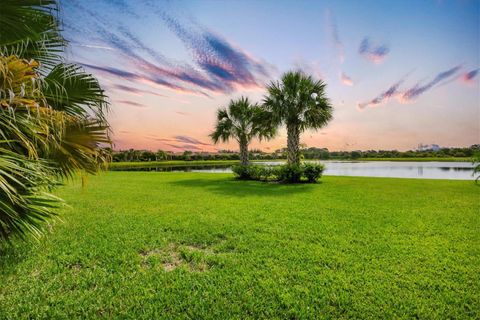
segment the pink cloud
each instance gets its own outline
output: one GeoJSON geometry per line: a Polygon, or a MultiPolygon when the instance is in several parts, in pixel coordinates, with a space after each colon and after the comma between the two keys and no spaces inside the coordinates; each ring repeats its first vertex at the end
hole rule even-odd
{"type": "Polygon", "coordinates": [[[129,93],[133,95],[140,96],[144,96],[142,95],[147,94],[162,97],[168,97],[164,95],[153,91],[140,89],[124,85],[123,85],[116,84],[112,86],[112,88],[117,90],[122,91],[129,93]]]}
{"type": "Polygon", "coordinates": [[[358,103],[357,107],[358,107],[359,110],[363,110],[367,107],[373,107],[378,106],[384,103],[395,96],[399,94],[399,90],[398,89],[404,80],[402,79],[388,88],[388,89],[373,99],[367,102],[363,103],[358,103]]]}
{"type": "Polygon", "coordinates": [[[353,80],[343,72],[341,72],[340,79],[343,84],[347,86],[353,86],[354,84],[353,80]]]}
{"type": "Polygon", "coordinates": [[[340,63],[343,63],[345,59],[344,46],[339,36],[338,27],[334,18],[330,10],[327,10],[326,14],[327,28],[330,32],[331,38],[336,49],[340,63]]]}
{"type": "Polygon", "coordinates": [[[416,85],[402,93],[399,97],[399,101],[402,103],[407,103],[413,101],[421,95],[433,88],[437,85],[443,82],[446,80],[450,79],[460,70],[461,66],[456,66],[450,69],[439,73],[430,81],[422,85],[418,82],[416,85]]]}
{"type": "Polygon", "coordinates": [[[474,84],[475,82],[475,78],[477,77],[480,70],[480,69],[475,69],[461,75],[461,77],[460,78],[463,83],[468,84],[474,84]]]}
{"type": "Polygon", "coordinates": [[[364,38],[360,44],[359,51],[358,49],[359,54],[366,58],[367,59],[375,63],[379,63],[382,62],[390,51],[389,47],[386,46],[388,45],[382,44],[378,45],[371,42],[369,38],[364,38]]]}

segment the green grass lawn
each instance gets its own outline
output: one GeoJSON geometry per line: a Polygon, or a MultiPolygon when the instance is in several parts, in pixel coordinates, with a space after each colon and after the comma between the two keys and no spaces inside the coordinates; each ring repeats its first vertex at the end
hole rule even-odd
{"type": "Polygon", "coordinates": [[[37,244],[16,242],[0,254],[0,319],[50,319],[95,318],[166,319],[297,318],[301,319],[374,318],[384,319],[401,318],[480,318],[480,187],[471,181],[457,181],[346,177],[324,177],[318,185],[287,185],[236,181],[227,174],[132,172],[110,172],[89,179],[87,190],[82,191],[79,182],[63,188],[58,192],[72,206],[59,211],[63,222],[54,223],[50,233],[37,244]]]}

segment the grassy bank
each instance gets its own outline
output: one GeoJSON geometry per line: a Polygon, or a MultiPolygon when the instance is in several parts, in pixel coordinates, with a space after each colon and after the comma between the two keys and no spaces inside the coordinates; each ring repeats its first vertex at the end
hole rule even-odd
{"type": "Polygon", "coordinates": [[[472,162],[472,158],[470,157],[446,157],[442,158],[438,157],[424,157],[420,158],[361,158],[357,160],[362,161],[397,161],[418,162],[472,162]]]}
{"type": "Polygon", "coordinates": [[[109,172],[89,180],[87,189],[83,191],[78,183],[62,188],[58,193],[72,205],[60,211],[63,223],[55,223],[51,233],[37,244],[16,242],[14,248],[4,249],[0,257],[0,318],[12,319],[93,318],[169,319],[292,318],[480,318],[480,234],[479,203],[480,187],[469,181],[422,180],[345,177],[326,177],[318,185],[285,185],[235,181],[227,174],[133,172],[109,172]]]}
{"type": "Polygon", "coordinates": [[[239,164],[239,160],[194,160],[190,161],[178,160],[174,160],[170,161],[154,161],[132,162],[113,162],[109,164],[109,169],[129,168],[140,167],[159,167],[163,166],[167,167],[172,166],[192,166],[215,165],[228,165],[239,164]]]}
{"type": "MultiPolygon", "coordinates": [[[[191,161],[177,160],[171,161],[155,161],[133,162],[114,162],[110,163],[109,168],[113,170],[123,168],[148,167],[191,166],[216,165],[230,165],[239,164],[239,160],[193,160],[191,161]]],[[[465,162],[470,162],[473,160],[467,157],[459,158],[450,157],[444,158],[436,158],[432,157],[430,158],[362,158],[354,160],[353,161],[414,161],[427,162],[431,161],[448,162],[454,161],[465,162]]],[[[285,162],[285,159],[275,159],[273,160],[252,160],[252,162],[273,162],[271,161],[285,162]]],[[[352,161],[351,159],[329,159],[332,161],[352,161]]],[[[311,160],[314,161],[324,161],[322,160],[311,160]]]]}

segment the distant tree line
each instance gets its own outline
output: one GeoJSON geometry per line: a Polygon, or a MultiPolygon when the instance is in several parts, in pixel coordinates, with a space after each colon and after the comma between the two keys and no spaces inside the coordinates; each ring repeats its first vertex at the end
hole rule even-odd
{"type": "MultiPolygon", "coordinates": [[[[303,159],[333,160],[337,159],[339,160],[367,158],[427,158],[436,157],[440,158],[451,157],[472,157],[480,148],[479,144],[468,147],[458,148],[442,148],[439,150],[425,150],[419,151],[415,150],[403,151],[392,150],[342,151],[330,151],[326,148],[310,147],[304,147],[300,149],[303,159]]],[[[114,162],[131,162],[154,161],[179,160],[240,160],[239,152],[228,150],[221,150],[217,153],[184,151],[183,153],[175,153],[167,151],[159,150],[155,152],[147,150],[138,150],[131,149],[127,150],[112,151],[112,158],[114,162]]],[[[272,152],[265,152],[261,150],[251,150],[249,156],[251,160],[265,160],[286,159],[287,153],[286,147],[272,152]]]]}

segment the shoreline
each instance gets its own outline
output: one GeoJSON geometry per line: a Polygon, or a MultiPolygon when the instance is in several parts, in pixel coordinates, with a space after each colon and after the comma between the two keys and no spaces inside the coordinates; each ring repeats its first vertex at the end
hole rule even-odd
{"type": "MultiPolygon", "coordinates": [[[[182,166],[205,165],[232,165],[239,164],[239,160],[165,160],[161,161],[145,161],[123,162],[112,162],[108,164],[108,169],[131,167],[141,167],[164,166],[182,166]]],[[[457,158],[453,157],[437,158],[433,158],[370,158],[348,159],[305,159],[305,161],[329,161],[350,162],[373,161],[411,162],[470,162],[473,160],[468,157],[461,157],[457,158]]],[[[287,159],[263,159],[259,160],[251,160],[252,163],[259,162],[285,162],[287,159]]]]}

